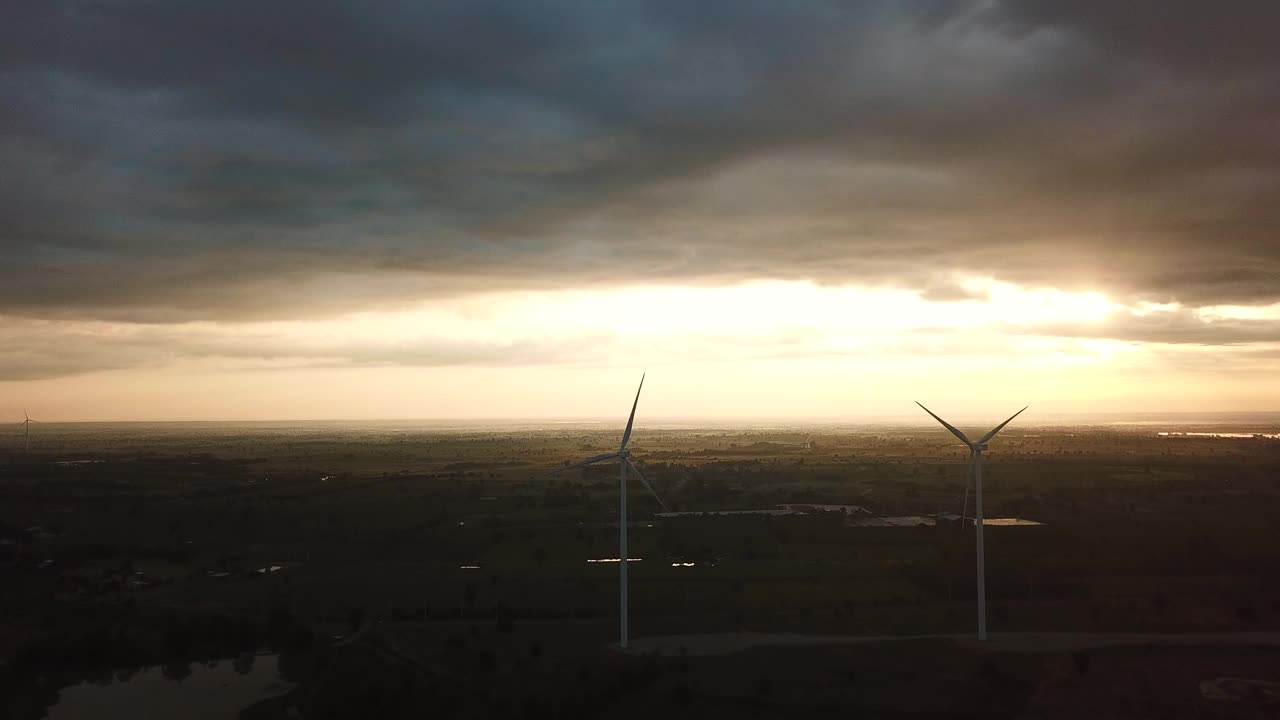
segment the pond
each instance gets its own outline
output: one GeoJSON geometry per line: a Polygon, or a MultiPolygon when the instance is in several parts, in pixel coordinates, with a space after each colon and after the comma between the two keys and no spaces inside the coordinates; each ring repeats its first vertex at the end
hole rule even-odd
{"type": "Polygon", "coordinates": [[[280,677],[277,655],[247,655],[235,659],[202,663],[177,664],[119,671],[94,682],[85,682],[61,689],[58,699],[47,711],[48,720],[107,720],[147,718],[182,718],[192,720],[235,720],[244,709],[260,701],[286,693],[297,685],[280,677]]]}

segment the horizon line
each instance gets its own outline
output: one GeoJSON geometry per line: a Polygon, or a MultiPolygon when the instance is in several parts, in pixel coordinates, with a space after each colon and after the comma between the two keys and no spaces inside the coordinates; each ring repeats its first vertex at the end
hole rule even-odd
{"type": "MultiPolygon", "coordinates": [[[[595,416],[527,416],[455,417],[375,417],[354,418],[348,417],[312,418],[285,417],[275,418],[178,418],[161,419],[149,418],[42,420],[42,424],[83,424],[238,423],[445,423],[468,424],[493,423],[560,423],[567,424],[621,422],[615,415],[595,416]]],[[[645,420],[645,424],[662,423],[717,422],[722,423],[843,423],[864,424],[892,422],[925,425],[931,424],[928,415],[919,420],[909,412],[833,415],[760,416],[722,415],[651,416],[645,420]]],[[[1275,416],[1280,420],[1280,409],[1268,410],[1224,410],[1128,411],[1056,411],[1036,414],[1026,420],[1035,420],[1037,414],[1042,422],[1057,418],[1151,418],[1187,416],[1275,416]]],[[[986,418],[987,413],[962,413],[953,416],[962,420],[986,418]]]]}

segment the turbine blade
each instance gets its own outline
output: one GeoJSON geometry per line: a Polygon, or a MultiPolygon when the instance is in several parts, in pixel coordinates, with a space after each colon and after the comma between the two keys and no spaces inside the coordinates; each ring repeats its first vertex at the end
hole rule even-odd
{"type": "Polygon", "coordinates": [[[618,453],[609,453],[596,456],[568,465],[559,467],[547,473],[549,475],[558,473],[562,471],[599,462],[617,457],[618,453]]]}
{"type": "Polygon", "coordinates": [[[638,405],[638,401],[645,377],[642,373],[642,377],[633,405],[619,449],[619,453],[624,451],[631,435],[636,409],[638,405]]]}
{"type": "Polygon", "coordinates": [[[978,441],[977,445],[982,445],[991,439],[1010,422],[1019,415],[1026,410],[1028,406],[1026,406],[1002,423],[989,432],[978,441]]]}
{"type": "Polygon", "coordinates": [[[625,458],[625,462],[630,471],[636,475],[644,486],[657,501],[665,513],[670,511],[658,495],[650,483],[648,482],[629,458],[625,458]]]}
{"type": "Polygon", "coordinates": [[[916,404],[918,405],[953,434],[968,446],[972,448],[974,444],[959,430],[942,419],[916,400],[916,404]]]}

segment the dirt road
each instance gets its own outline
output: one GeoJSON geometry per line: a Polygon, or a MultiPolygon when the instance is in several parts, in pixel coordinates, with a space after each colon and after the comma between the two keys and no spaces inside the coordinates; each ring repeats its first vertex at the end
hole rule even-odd
{"type": "Polygon", "coordinates": [[[1108,647],[1152,645],[1161,646],[1257,646],[1280,647],[1280,633],[1263,632],[1210,634],[1105,634],[1040,632],[992,633],[986,642],[979,642],[974,634],[897,636],[857,636],[746,632],[742,633],[659,636],[635,638],[628,649],[628,653],[670,655],[710,655],[731,653],[758,646],[800,646],[886,643],[925,640],[947,640],[971,647],[1010,652],[1044,653],[1069,652],[1108,647]]]}

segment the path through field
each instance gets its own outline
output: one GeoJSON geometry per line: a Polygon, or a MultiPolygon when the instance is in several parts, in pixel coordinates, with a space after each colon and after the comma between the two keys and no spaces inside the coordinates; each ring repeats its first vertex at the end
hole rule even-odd
{"type": "Polygon", "coordinates": [[[1105,634],[1041,632],[991,633],[987,642],[980,642],[973,635],[857,636],[746,632],[742,633],[659,636],[634,638],[628,650],[631,654],[688,655],[709,655],[733,653],[757,646],[799,646],[885,643],[927,640],[947,640],[971,647],[996,651],[1038,653],[1071,652],[1108,647],[1152,645],[1157,646],[1253,646],[1280,647],[1280,633],[1264,632],[1208,634],[1137,634],[1119,633],[1105,634]]]}

